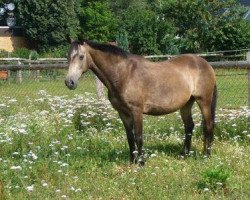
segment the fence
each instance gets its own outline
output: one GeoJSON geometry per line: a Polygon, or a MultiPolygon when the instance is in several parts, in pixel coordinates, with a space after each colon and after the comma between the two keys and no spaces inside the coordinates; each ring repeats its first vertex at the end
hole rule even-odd
{"type": "MultiPolygon", "coordinates": [[[[35,96],[41,90],[45,90],[52,95],[70,95],[81,94],[84,92],[92,92],[96,93],[95,82],[94,77],[92,73],[87,73],[84,79],[80,81],[80,85],[76,91],[69,91],[64,85],[64,79],[67,67],[67,61],[65,58],[53,59],[42,59],[34,60],[14,58],[0,58],[0,72],[4,73],[6,74],[1,76],[7,80],[4,81],[0,81],[0,98],[10,96],[20,98],[20,96],[24,97],[35,96]]],[[[246,55],[247,60],[235,61],[225,61],[209,62],[215,70],[217,78],[218,91],[219,93],[218,106],[222,108],[236,108],[248,105],[250,84],[249,77],[250,79],[250,52],[246,55]]],[[[146,56],[150,59],[169,58],[172,56],[166,55],[164,56],[146,56]]],[[[200,55],[206,57],[222,56],[217,53],[216,54],[200,55]]]]}

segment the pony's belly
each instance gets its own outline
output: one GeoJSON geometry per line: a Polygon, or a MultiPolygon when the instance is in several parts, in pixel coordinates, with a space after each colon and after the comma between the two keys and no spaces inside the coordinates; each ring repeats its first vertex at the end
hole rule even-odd
{"type": "Polygon", "coordinates": [[[168,114],[174,112],[180,108],[181,107],[176,106],[174,107],[166,106],[162,106],[150,104],[146,104],[144,107],[143,112],[144,114],[151,115],[161,115],[168,114]]]}
{"type": "Polygon", "coordinates": [[[176,111],[183,107],[188,101],[190,99],[190,95],[182,95],[182,98],[164,98],[167,100],[163,101],[165,100],[158,101],[154,99],[154,101],[146,101],[144,104],[143,108],[143,112],[144,114],[153,115],[159,115],[168,114],[176,111]]]}

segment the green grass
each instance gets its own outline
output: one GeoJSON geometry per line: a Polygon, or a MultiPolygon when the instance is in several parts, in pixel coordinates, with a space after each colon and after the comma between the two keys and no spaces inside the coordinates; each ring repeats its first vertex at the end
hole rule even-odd
{"type": "Polygon", "coordinates": [[[247,106],[248,104],[248,88],[249,86],[247,74],[247,70],[245,69],[231,69],[227,71],[221,69],[217,69],[216,72],[217,77],[218,93],[218,107],[223,107],[223,108],[227,107],[236,108],[240,106],[247,106]]]}
{"type": "Polygon", "coordinates": [[[249,123],[246,110],[239,107],[247,105],[247,94],[239,91],[247,88],[245,79],[237,82],[239,88],[235,91],[228,84],[237,79],[232,78],[228,80],[223,77],[218,77],[219,98],[215,136],[211,159],[205,159],[202,154],[202,133],[200,125],[200,117],[198,108],[194,109],[196,127],[194,131],[191,156],[183,161],[179,155],[182,148],[183,126],[178,113],[159,117],[144,116],[144,148],[146,160],[146,166],[142,168],[128,163],[129,155],[127,142],[123,127],[116,113],[106,102],[97,102],[95,98],[94,83],[92,77],[86,77],[80,84],[78,90],[70,91],[64,85],[63,80],[39,81],[41,82],[27,81],[20,85],[13,83],[0,83],[0,200],[1,198],[1,185],[3,189],[3,199],[109,199],[233,199],[248,199],[250,195],[250,146],[249,123]],[[76,115],[81,105],[82,115],[76,115]],[[81,131],[74,128],[81,123],[81,131]],[[238,94],[245,98],[237,99],[238,94]],[[221,109],[231,107],[238,109],[221,109]]]}

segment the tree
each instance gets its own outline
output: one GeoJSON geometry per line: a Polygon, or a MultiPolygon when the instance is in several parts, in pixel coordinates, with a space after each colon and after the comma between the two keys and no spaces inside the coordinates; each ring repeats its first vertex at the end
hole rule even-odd
{"type": "Polygon", "coordinates": [[[169,22],[164,19],[164,16],[161,15],[161,12],[157,12],[155,8],[152,6],[145,0],[140,1],[130,0],[124,4],[124,0],[120,0],[112,4],[114,10],[119,20],[119,33],[124,33],[125,31],[128,35],[129,46],[129,50],[134,53],[141,54],[155,54],[166,53],[172,51],[169,47],[170,41],[172,41],[175,35],[175,30],[169,22]]]}
{"type": "Polygon", "coordinates": [[[56,47],[66,43],[68,36],[76,36],[79,31],[79,21],[77,17],[76,8],[76,0],[36,0],[32,1],[28,0],[20,0],[17,1],[19,17],[19,23],[25,30],[27,37],[36,44],[40,50],[45,49],[51,47],[56,47]]]}
{"type": "Polygon", "coordinates": [[[178,30],[178,34],[180,37],[180,47],[182,52],[198,52],[244,48],[250,48],[250,36],[249,38],[250,27],[249,22],[243,20],[244,9],[234,0],[224,1],[216,0],[212,1],[204,0],[195,1],[191,0],[184,0],[182,1],[173,1],[169,4],[166,4],[163,12],[166,18],[174,24],[178,30]]]}
{"type": "Polygon", "coordinates": [[[92,40],[95,40],[101,42],[106,42],[110,41],[115,40],[117,31],[117,22],[116,18],[111,10],[107,1],[81,1],[81,5],[79,11],[79,16],[81,28],[80,33],[81,37],[92,40]]]}
{"type": "Polygon", "coordinates": [[[125,50],[125,51],[129,51],[129,45],[128,38],[128,34],[125,30],[124,32],[121,32],[117,34],[116,39],[117,42],[119,47],[125,50]]]}

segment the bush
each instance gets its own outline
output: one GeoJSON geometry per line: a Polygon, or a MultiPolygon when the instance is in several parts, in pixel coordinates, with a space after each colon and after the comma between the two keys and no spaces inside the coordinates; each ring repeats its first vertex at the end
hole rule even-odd
{"type": "Polygon", "coordinates": [[[42,52],[41,55],[41,57],[48,58],[63,58],[67,57],[67,53],[68,53],[69,46],[58,46],[60,47],[51,48],[47,50],[42,52]]]}
{"type": "Polygon", "coordinates": [[[29,59],[30,51],[29,49],[25,48],[19,48],[17,49],[13,52],[11,53],[11,57],[20,58],[22,58],[29,59]]]}
{"type": "Polygon", "coordinates": [[[214,191],[221,188],[225,188],[226,186],[226,182],[230,175],[229,171],[221,166],[217,167],[205,170],[202,174],[202,178],[201,180],[197,182],[197,185],[198,189],[206,190],[210,190],[214,191]]]}
{"type": "Polygon", "coordinates": [[[0,49],[0,58],[3,58],[8,57],[8,52],[2,49],[0,49]]]}
{"type": "Polygon", "coordinates": [[[29,56],[31,60],[37,60],[39,57],[39,53],[38,55],[37,51],[33,50],[31,51],[29,56]]]}

